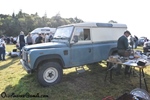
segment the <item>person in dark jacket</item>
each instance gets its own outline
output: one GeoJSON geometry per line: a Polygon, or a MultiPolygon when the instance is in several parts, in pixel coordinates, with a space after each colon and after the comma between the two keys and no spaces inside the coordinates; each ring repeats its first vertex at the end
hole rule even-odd
{"type": "Polygon", "coordinates": [[[19,36],[19,40],[20,50],[20,56],[22,52],[21,51],[22,49],[25,45],[24,33],[25,32],[21,31],[19,36]]]}
{"type": "MultiPolygon", "coordinates": [[[[128,39],[127,38],[131,35],[129,31],[125,31],[124,34],[125,35],[123,35],[118,39],[117,44],[118,54],[121,56],[125,56],[125,52],[129,49],[128,46],[129,48],[128,39]]],[[[130,73],[128,72],[129,70],[130,66],[125,66],[125,73],[124,71],[125,75],[130,73]]],[[[118,65],[116,72],[116,74],[120,74],[121,65],[118,65]]]]}
{"type": "Polygon", "coordinates": [[[137,48],[138,44],[138,38],[135,34],[134,36],[135,48],[137,48]]]}
{"type": "Polygon", "coordinates": [[[41,34],[40,32],[38,37],[37,37],[35,41],[36,41],[36,44],[43,43],[44,43],[43,38],[41,35],[41,34]]]}

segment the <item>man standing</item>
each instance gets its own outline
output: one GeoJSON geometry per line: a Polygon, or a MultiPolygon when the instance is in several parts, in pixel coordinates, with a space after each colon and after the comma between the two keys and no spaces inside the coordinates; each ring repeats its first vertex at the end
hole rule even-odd
{"type": "Polygon", "coordinates": [[[46,33],[45,38],[45,42],[49,42],[49,33],[46,33]]]}
{"type": "Polygon", "coordinates": [[[25,45],[24,33],[25,32],[21,31],[19,36],[19,40],[20,50],[20,57],[22,54],[22,49],[25,45]]]}
{"type": "Polygon", "coordinates": [[[135,34],[134,36],[135,48],[137,48],[138,44],[138,38],[135,34]]]}
{"type": "MultiPolygon", "coordinates": [[[[118,54],[121,56],[125,56],[125,53],[128,49],[129,44],[128,43],[128,39],[127,38],[131,35],[129,31],[125,31],[123,36],[121,36],[118,40],[117,44],[118,54]]],[[[126,66],[125,69],[125,73],[124,71],[125,75],[128,74],[129,74],[129,67],[131,66],[126,66]]],[[[121,65],[118,65],[116,72],[116,74],[120,74],[121,65]]]]}
{"type": "Polygon", "coordinates": [[[33,44],[33,40],[31,36],[30,31],[26,39],[28,45],[32,45],[33,44]]]}
{"type": "Polygon", "coordinates": [[[36,44],[45,42],[43,40],[43,36],[42,38],[41,33],[39,33],[39,35],[36,39],[36,41],[35,39],[36,44]]]}
{"type": "Polygon", "coordinates": [[[4,38],[6,37],[2,36],[2,38],[0,40],[0,60],[3,60],[4,62],[5,58],[5,52],[6,54],[5,49],[5,43],[4,38]]]}

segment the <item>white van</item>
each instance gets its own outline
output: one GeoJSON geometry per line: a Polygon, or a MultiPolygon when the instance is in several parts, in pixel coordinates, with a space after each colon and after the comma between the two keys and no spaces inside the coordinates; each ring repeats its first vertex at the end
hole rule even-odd
{"type": "Polygon", "coordinates": [[[44,27],[40,28],[38,28],[34,29],[31,33],[31,35],[33,39],[33,43],[35,43],[35,39],[37,38],[39,33],[45,33],[43,34],[50,33],[52,36],[55,32],[56,28],[44,27]]]}
{"type": "Polygon", "coordinates": [[[44,27],[40,27],[42,28],[37,28],[32,31],[31,30],[31,35],[38,33],[50,33],[50,32],[54,33],[56,29],[57,28],[44,27]]]}

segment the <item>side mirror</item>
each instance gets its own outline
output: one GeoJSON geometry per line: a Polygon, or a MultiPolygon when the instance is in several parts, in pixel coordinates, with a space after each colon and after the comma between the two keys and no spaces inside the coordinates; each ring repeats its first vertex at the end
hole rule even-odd
{"type": "Polygon", "coordinates": [[[78,42],[78,36],[76,34],[73,38],[73,40],[75,43],[78,42]]]}

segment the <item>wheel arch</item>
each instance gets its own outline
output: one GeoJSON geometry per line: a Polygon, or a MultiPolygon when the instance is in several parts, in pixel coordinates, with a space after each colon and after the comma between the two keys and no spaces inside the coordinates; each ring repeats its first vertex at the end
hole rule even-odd
{"type": "Polygon", "coordinates": [[[65,64],[61,56],[57,54],[52,54],[48,55],[45,55],[38,57],[34,64],[34,68],[32,69],[37,69],[39,66],[40,65],[48,61],[51,62],[57,62],[63,67],[65,64]]]}
{"type": "Polygon", "coordinates": [[[109,52],[109,55],[107,56],[113,55],[118,53],[117,47],[113,48],[111,48],[109,52]]]}

